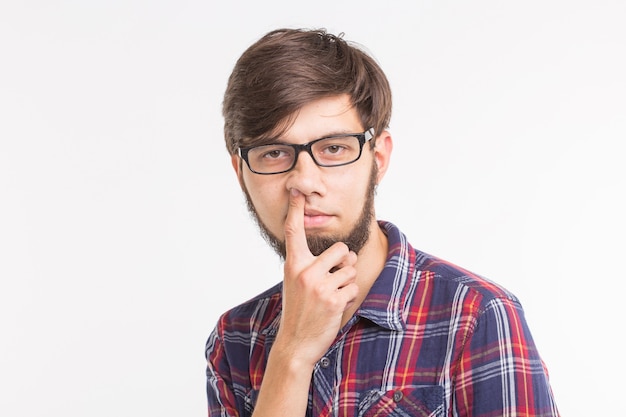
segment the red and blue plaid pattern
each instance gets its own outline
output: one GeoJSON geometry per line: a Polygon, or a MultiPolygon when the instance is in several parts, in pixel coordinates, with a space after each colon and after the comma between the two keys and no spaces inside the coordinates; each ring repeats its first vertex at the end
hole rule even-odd
{"type": "MultiPolygon", "coordinates": [[[[315,367],[309,393],[307,416],[483,416],[558,416],[545,367],[534,344],[520,304],[514,295],[489,280],[412,248],[404,236],[393,224],[380,221],[389,239],[389,255],[384,269],[356,314],[343,328],[326,354],[315,367]]],[[[208,416],[251,416],[268,356],[276,334],[281,312],[281,283],[222,315],[206,344],[208,416]]]]}

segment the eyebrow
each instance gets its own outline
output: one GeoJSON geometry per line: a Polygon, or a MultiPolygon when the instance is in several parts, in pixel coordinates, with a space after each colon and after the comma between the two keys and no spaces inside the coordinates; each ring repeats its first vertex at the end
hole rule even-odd
{"type": "MultiPolygon", "coordinates": [[[[347,135],[363,134],[363,132],[359,131],[356,132],[351,130],[344,129],[327,133],[302,143],[309,143],[321,139],[338,136],[347,135]]],[[[297,144],[302,144],[289,142],[279,137],[271,137],[266,140],[260,140],[258,145],[254,146],[262,146],[274,144],[288,145],[297,144]]]]}

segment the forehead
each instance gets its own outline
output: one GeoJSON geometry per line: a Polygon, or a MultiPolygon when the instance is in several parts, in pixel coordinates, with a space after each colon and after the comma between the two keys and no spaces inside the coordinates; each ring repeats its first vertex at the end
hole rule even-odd
{"type": "Polygon", "coordinates": [[[364,130],[358,112],[352,104],[348,95],[338,95],[319,99],[309,102],[284,122],[269,136],[260,140],[264,143],[278,142],[293,143],[304,143],[323,137],[347,133],[359,133],[364,130]]]}

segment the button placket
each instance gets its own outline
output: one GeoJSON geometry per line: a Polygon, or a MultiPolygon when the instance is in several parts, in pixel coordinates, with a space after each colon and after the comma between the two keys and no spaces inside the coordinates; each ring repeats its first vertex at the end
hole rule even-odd
{"type": "Polygon", "coordinates": [[[329,358],[327,357],[322,357],[319,363],[322,368],[324,368],[324,369],[329,367],[331,362],[329,358]]]}
{"type": "Polygon", "coordinates": [[[332,387],[333,390],[336,389],[335,373],[331,366],[334,363],[332,353],[328,356],[324,356],[318,360],[317,365],[313,373],[313,390],[311,399],[313,415],[322,415],[327,406],[327,400],[329,393],[324,390],[321,390],[322,387],[332,387]]]}

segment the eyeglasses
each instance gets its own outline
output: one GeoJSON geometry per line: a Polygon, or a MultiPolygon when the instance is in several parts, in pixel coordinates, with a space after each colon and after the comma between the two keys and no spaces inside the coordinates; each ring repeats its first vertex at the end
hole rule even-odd
{"type": "Polygon", "coordinates": [[[239,155],[246,163],[252,172],[263,175],[278,174],[290,171],[295,167],[300,152],[306,151],[317,165],[323,167],[335,167],[353,163],[360,158],[364,144],[374,138],[374,129],[371,128],[362,133],[353,133],[336,135],[325,137],[303,144],[293,144],[281,143],[239,148],[239,155]]]}

